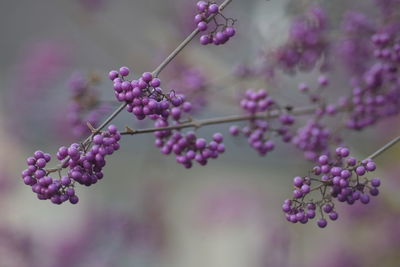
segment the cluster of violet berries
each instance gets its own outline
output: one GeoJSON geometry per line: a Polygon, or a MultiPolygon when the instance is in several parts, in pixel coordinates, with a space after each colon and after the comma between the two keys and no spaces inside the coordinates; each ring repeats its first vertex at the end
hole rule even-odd
{"type": "Polygon", "coordinates": [[[190,112],[191,108],[191,103],[183,101],[185,100],[184,95],[179,95],[172,91],[168,96],[164,94],[162,89],[160,88],[161,80],[153,76],[150,72],[146,72],[137,80],[128,81],[125,77],[129,75],[129,68],[125,67],[121,67],[118,72],[114,70],[109,73],[109,78],[113,81],[114,85],[115,95],[118,101],[127,103],[127,111],[134,114],[138,120],[142,120],[148,117],[154,120],[161,118],[167,119],[170,115],[178,120],[182,109],[186,112],[190,112]]]}
{"type": "Polygon", "coordinates": [[[103,178],[103,174],[102,170],[106,163],[105,158],[107,155],[111,155],[120,148],[119,141],[122,138],[115,125],[110,125],[106,131],[94,135],[92,140],[93,144],[88,151],[82,151],[79,144],[73,144],[68,147],[61,147],[57,153],[57,159],[63,162],[62,167],[65,168],[69,168],[67,174],[70,179],[84,185],[89,186],[96,183],[98,180],[103,178]]]}
{"type": "MultiPolygon", "coordinates": [[[[176,155],[176,161],[181,164],[186,168],[191,168],[194,161],[203,166],[207,164],[208,160],[217,158],[222,153],[225,151],[225,147],[223,143],[223,137],[221,133],[214,133],[212,142],[208,142],[203,138],[198,138],[194,132],[190,131],[186,133],[181,133],[179,131],[163,130],[155,132],[156,138],[155,145],[160,148],[160,150],[163,154],[167,155],[172,153],[176,155]]],[[[166,121],[160,120],[156,123],[156,127],[163,127],[166,121]]]]}
{"type": "Polygon", "coordinates": [[[27,159],[28,168],[23,171],[22,175],[24,183],[32,187],[32,191],[37,194],[37,197],[42,200],[50,199],[52,203],[56,204],[60,204],[68,200],[73,204],[76,204],[80,199],[75,195],[75,191],[71,182],[68,177],[63,177],[60,179],[54,179],[48,175],[48,173],[45,168],[48,162],[50,162],[51,158],[50,154],[40,151],[36,151],[33,156],[27,159]]]}
{"type": "Polygon", "coordinates": [[[97,127],[102,117],[110,110],[110,106],[104,103],[100,103],[99,94],[92,85],[93,82],[86,80],[81,73],[74,73],[70,79],[69,86],[71,93],[71,100],[67,108],[67,121],[71,129],[73,136],[77,137],[81,137],[90,133],[90,129],[88,128],[87,123],[90,123],[93,127],[97,127]]]}
{"type": "MultiPolygon", "coordinates": [[[[205,34],[200,37],[200,43],[203,45],[211,44],[218,45],[225,44],[229,39],[235,35],[236,31],[233,26],[234,20],[223,16],[220,16],[225,20],[225,24],[219,24],[215,18],[216,17],[212,18],[215,25],[214,29],[205,34]],[[231,25],[228,23],[231,22],[231,25]]],[[[207,20],[212,15],[219,15],[219,6],[215,3],[211,2],[199,1],[197,5],[198,14],[196,14],[194,20],[197,25],[197,29],[202,32],[206,32],[210,25],[207,20]]]]}
{"type": "MultiPolygon", "coordinates": [[[[147,116],[154,121],[155,128],[163,128],[172,125],[179,125],[185,113],[191,112],[192,108],[192,104],[185,100],[185,96],[171,91],[168,95],[164,94],[162,89],[160,88],[161,82],[159,78],[153,78],[151,73],[147,72],[142,75],[138,80],[129,81],[124,78],[129,75],[129,69],[126,67],[121,67],[119,71],[110,71],[109,77],[114,83],[115,94],[118,100],[127,103],[127,110],[135,115],[140,120],[145,119],[147,116]]],[[[219,154],[224,152],[225,148],[222,143],[223,139],[222,135],[218,133],[214,134],[213,141],[207,143],[205,139],[196,137],[193,132],[181,133],[175,129],[164,129],[153,132],[156,138],[155,145],[160,148],[161,152],[166,155],[173,152],[176,156],[177,162],[188,168],[192,167],[193,159],[201,165],[207,164],[208,159],[217,158],[219,154]]]]}
{"type": "Polygon", "coordinates": [[[338,147],[335,152],[335,157],[331,158],[326,155],[322,155],[318,158],[317,163],[308,176],[301,177],[299,176],[295,177],[293,181],[294,187],[293,198],[285,200],[282,207],[288,221],[294,223],[299,222],[303,224],[316,217],[316,212],[320,212],[320,218],[316,224],[321,228],[327,227],[326,215],[334,222],[338,217],[338,213],[335,209],[335,199],[340,202],[345,202],[351,205],[358,201],[367,205],[370,201],[370,196],[377,196],[379,193],[380,179],[377,178],[369,179],[365,177],[369,172],[373,172],[376,168],[375,163],[370,159],[359,161],[353,157],[349,157],[350,153],[349,149],[344,147],[338,147]],[[321,198],[317,200],[309,195],[313,192],[320,194],[321,198]],[[312,188],[312,183],[318,183],[318,186],[312,188]]]}
{"type": "Polygon", "coordinates": [[[87,151],[80,145],[75,143],[67,147],[60,147],[57,153],[57,158],[60,162],[60,168],[50,171],[45,169],[46,165],[52,158],[49,154],[38,151],[35,152],[33,157],[27,159],[28,168],[21,173],[25,184],[33,187],[32,191],[36,193],[39,199],[43,200],[50,199],[53,204],[61,204],[69,200],[71,204],[75,204],[80,200],[75,194],[75,182],[84,185],[89,186],[96,183],[99,180],[103,178],[103,174],[102,170],[106,163],[105,157],[112,154],[120,148],[119,141],[121,136],[114,125],[109,125],[108,130],[97,134],[93,136],[92,145],[87,151]],[[49,176],[50,172],[55,172],[56,170],[61,178],[55,179],[49,176]],[[61,170],[68,168],[67,176],[61,176],[61,170]]]}
{"type": "MultiPolygon", "coordinates": [[[[275,148],[275,143],[270,138],[271,132],[281,136],[283,141],[287,142],[291,141],[292,137],[288,127],[294,123],[294,117],[287,113],[283,113],[278,117],[279,123],[278,128],[274,128],[272,119],[265,119],[255,118],[249,120],[249,124],[241,129],[235,125],[231,126],[229,130],[232,135],[236,136],[242,133],[248,138],[248,142],[252,148],[259,152],[260,155],[265,155],[275,148]]],[[[271,111],[274,107],[275,101],[270,97],[265,89],[261,89],[257,91],[250,89],[245,92],[244,98],[240,101],[240,105],[245,111],[254,116],[258,113],[271,111]]]]}

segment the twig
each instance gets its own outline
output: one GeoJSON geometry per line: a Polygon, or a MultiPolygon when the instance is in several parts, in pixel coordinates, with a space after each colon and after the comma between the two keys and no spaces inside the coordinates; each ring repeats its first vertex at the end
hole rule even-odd
{"type": "MultiPolygon", "coordinates": [[[[267,113],[259,113],[247,115],[236,115],[207,119],[199,120],[195,120],[177,125],[175,125],[159,128],[138,129],[138,130],[129,129],[128,131],[122,132],[121,131],[121,135],[131,135],[147,133],[158,131],[188,128],[198,128],[203,126],[210,125],[220,124],[232,122],[242,121],[254,119],[262,119],[273,118],[277,117],[281,114],[281,110],[274,110],[267,113]]],[[[301,115],[310,114],[315,112],[316,107],[302,107],[300,108],[296,108],[291,111],[290,114],[295,115],[301,115]]]]}
{"type": "MultiPolygon", "coordinates": [[[[157,77],[160,73],[188,44],[200,31],[196,28],[187,38],[178,45],[176,49],[172,51],[170,55],[152,72],[153,76],[157,77]]],[[[81,144],[84,146],[88,145],[92,139],[94,135],[98,133],[110,123],[127,105],[127,103],[123,103],[108,117],[106,119],[102,124],[93,131],[92,131],[91,135],[86,138],[81,144]]],[[[52,172],[61,168],[69,159],[68,156],[59,166],[58,168],[51,169],[47,170],[48,173],[52,172]]],[[[221,11],[233,0],[225,0],[220,6],[219,10],[221,11]]],[[[208,22],[217,14],[213,14],[207,18],[207,22],[208,22]]]]}
{"type": "Polygon", "coordinates": [[[388,149],[390,148],[400,141],[400,136],[397,136],[397,137],[393,139],[389,142],[383,146],[366,158],[367,159],[373,159],[380,155],[388,149]]]}
{"type": "MultiPolygon", "coordinates": [[[[187,38],[178,45],[176,49],[172,51],[162,63],[152,72],[153,76],[157,77],[164,68],[182,51],[184,47],[186,47],[191,40],[199,33],[199,29],[196,28],[187,38]]],[[[90,141],[92,137],[100,131],[118,115],[127,105],[127,103],[126,103],[119,105],[118,109],[113,112],[95,131],[82,143],[85,144],[90,141]]],[[[225,0],[220,6],[219,10],[221,11],[233,0],[225,0]]],[[[207,20],[207,22],[213,18],[216,14],[212,14],[207,20]]]]}

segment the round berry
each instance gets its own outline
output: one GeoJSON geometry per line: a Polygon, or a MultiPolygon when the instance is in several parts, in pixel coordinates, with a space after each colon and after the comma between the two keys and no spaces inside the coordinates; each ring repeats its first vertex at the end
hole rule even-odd
{"type": "Polygon", "coordinates": [[[304,180],[302,177],[298,176],[296,176],[293,180],[294,187],[295,186],[300,188],[303,184],[304,180]]]}
{"type": "Polygon", "coordinates": [[[334,212],[329,213],[329,218],[333,221],[337,220],[338,218],[338,213],[333,211],[334,212]]]}
{"type": "Polygon", "coordinates": [[[371,172],[375,170],[376,168],[376,167],[375,163],[371,161],[372,162],[368,162],[365,167],[366,170],[371,172]]]}
{"type": "Polygon", "coordinates": [[[225,32],[228,37],[232,37],[234,36],[236,32],[234,28],[232,27],[227,27],[225,30],[225,32]]]}
{"type": "Polygon", "coordinates": [[[200,38],[200,42],[202,45],[206,45],[212,42],[212,38],[211,40],[210,36],[206,35],[202,35],[200,38]]]}
{"type": "Polygon", "coordinates": [[[207,23],[203,21],[202,21],[197,24],[197,28],[201,31],[206,31],[208,26],[207,27],[207,23]]]}
{"type": "Polygon", "coordinates": [[[113,71],[110,71],[108,76],[111,81],[112,81],[117,78],[119,74],[116,70],[111,70],[113,71]]]}
{"type": "Polygon", "coordinates": [[[362,166],[358,166],[356,169],[356,171],[357,175],[361,176],[365,174],[366,172],[364,167],[362,166]]]}
{"type": "Polygon", "coordinates": [[[380,179],[378,178],[373,178],[371,181],[371,185],[374,187],[379,187],[381,183],[380,179]]]}
{"type": "Polygon", "coordinates": [[[208,9],[208,11],[212,14],[214,14],[218,12],[219,10],[219,8],[217,4],[211,4],[208,9]]]}
{"type": "MultiPolygon", "coordinates": [[[[149,83],[153,78],[153,77],[152,73],[148,72],[144,72],[146,73],[143,73],[141,79],[142,77],[142,79],[145,83],[149,83]]],[[[144,89],[143,87],[142,89],[144,89]]]]}
{"type": "Polygon", "coordinates": [[[322,218],[317,221],[317,225],[321,228],[325,228],[327,225],[327,221],[324,219],[322,218]]]}
{"type": "Polygon", "coordinates": [[[122,76],[128,76],[130,72],[129,68],[124,66],[119,69],[119,74],[122,76]]]}

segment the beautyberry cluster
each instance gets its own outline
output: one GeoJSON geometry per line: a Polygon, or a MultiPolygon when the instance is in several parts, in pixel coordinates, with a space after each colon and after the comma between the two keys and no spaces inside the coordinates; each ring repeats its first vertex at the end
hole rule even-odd
{"type": "Polygon", "coordinates": [[[41,151],[36,151],[33,156],[27,159],[28,168],[22,172],[22,176],[25,184],[31,186],[34,193],[36,193],[38,198],[42,200],[50,199],[52,203],[56,204],[60,204],[68,200],[73,204],[76,204],[80,199],[75,195],[75,191],[71,182],[68,177],[63,177],[59,179],[55,179],[49,176],[48,172],[45,168],[47,164],[51,159],[50,155],[41,151]]]}
{"type": "MultiPolygon", "coordinates": [[[[172,132],[168,130],[166,131],[159,131],[154,134],[158,137],[157,138],[155,143],[157,147],[160,147],[161,152],[166,155],[173,153],[176,155],[176,161],[181,164],[186,168],[191,168],[194,160],[201,165],[206,165],[209,159],[216,158],[225,151],[225,147],[223,143],[223,136],[219,133],[215,133],[213,136],[213,141],[208,143],[204,138],[198,138],[194,132],[181,133],[176,131],[172,133],[172,132]]],[[[163,121],[158,121],[157,126],[163,126],[163,121]]]]}
{"type": "Polygon", "coordinates": [[[119,141],[121,137],[115,125],[109,125],[108,130],[93,136],[93,144],[90,149],[86,151],[80,148],[81,146],[75,143],[68,147],[61,147],[57,153],[57,159],[63,162],[62,167],[65,168],[69,168],[67,173],[69,179],[83,185],[89,186],[96,183],[98,180],[103,178],[103,174],[102,170],[106,163],[105,158],[107,155],[111,155],[120,148],[119,141]]]}
{"type": "Polygon", "coordinates": [[[251,147],[258,151],[260,155],[265,155],[275,148],[275,143],[270,139],[270,135],[274,133],[282,137],[284,142],[288,142],[291,140],[292,136],[289,130],[288,126],[294,124],[294,117],[287,113],[282,113],[278,118],[279,122],[277,127],[274,127],[274,120],[271,118],[267,118],[268,113],[273,110],[277,112],[277,106],[274,100],[269,96],[267,91],[263,89],[257,91],[250,89],[245,92],[244,98],[240,101],[240,105],[245,111],[254,116],[255,117],[249,120],[249,125],[244,127],[241,129],[237,126],[230,126],[230,133],[236,137],[241,132],[246,136],[251,147]],[[261,112],[265,112],[265,118],[256,114],[261,112]]]}
{"type": "Polygon", "coordinates": [[[150,72],[146,72],[137,80],[128,81],[124,78],[129,75],[130,70],[126,67],[121,67],[119,71],[114,70],[109,73],[109,77],[114,83],[115,95],[118,101],[127,103],[127,108],[128,112],[133,113],[138,120],[142,120],[148,117],[155,120],[161,117],[166,119],[171,115],[175,118],[179,119],[181,112],[181,108],[188,113],[191,109],[191,104],[184,101],[184,96],[175,94],[175,92],[171,92],[168,96],[164,94],[162,89],[160,87],[161,83],[160,79],[154,77],[150,72]]]}
{"type": "Polygon", "coordinates": [[[327,155],[321,155],[318,159],[317,164],[312,170],[308,176],[298,176],[294,178],[293,183],[294,185],[293,198],[285,200],[282,209],[285,213],[288,221],[294,223],[307,223],[309,219],[313,219],[318,211],[320,215],[320,219],[316,222],[319,227],[324,228],[327,224],[326,215],[333,221],[338,218],[338,214],[335,209],[335,200],[341,202],[345,202],[351,205],[358,201],[364,204],[368,204],[370,200],[370,195],[375,196],[379,194],[380,179],[376,178],[370,179],[364,176],[376,169],[375,163],[370,159],[359,161],[353,157],[349,157],[350,152],[348,148],[342,147],[338,147],[335,152],[335,157],[330,159],[327,155]],[[321,196],[319,200],[314,197],[318,194],[321,196]],[[315,183],[319,184],[312,188],[315,183]]]}
{"type": "MultiPolygon", "coordinates": [[[[157,78],[153,78],[151,73],[147,72],[142,75],[138,80],[128,81],[124,79],[129,73],[129,68],[123,67],[118,71],[111,71],[109,77],[114,83],[115,94],[118,100],[128,103],[127,107],[128,111],[133,113],[139,120],[146,118],[146,116],[155,121],[155,128],[164,128],[170,126],[179,126],[185,114],[191,112],[192,106],[190,102],[185,101],[185,96],[177,94],[173,91],[165,95],[160,87],[161,81],[157,78]]],[[[163,154],[169,154],[173,152],[176,156],[177,162],[182,164],[187,168],[191,168],[193,160],[197,161],[200,165],[205,165],[210,158],[217,158],[220,153],[224,152],[225,148],[222,142],[223,139],[221,134],[214,134],[214,141],[207,143],[205,139],[199,138],[192,132],[184,134],[177,129],[162,129],[154,132],[156,138],[155,145],[160,148],[163,154]]]]}
{"type": "Polygon", "coordinates": [[[200,37],[200,43],[203,45],[211,44],[218,45],[225,44],[229,39],[235,35],[236,31],[233,25],[235,21],[234,19],[224,17],[223,15],[219,13],[219,6],[215,3],[211,2],[199,1],[197,5],[198,14],[196,14],[194,20],[197,25],[197,29],[202,32],[206,32],[209,26],[208,22],[209,16],[214,15],[219,15],[226,21],[223,23],[218,23],[215,16],[211,19],[214,23],[214,29],[210,31],[206,34],[200,37]]]}
{"type": "Polygon", "coordinates": [[[75,182],[88,186],[94,184],[99,180],[103,178],[102,170],[106,163],[105,159],[106,155],[110,155],[120,148],[119,143],[121,136],[114,125],[110,125],[107,131],[94,135],[92,140],[93,144],[89,150],[85,149],[85,145],[73,144],[68,147],[60,147],[57,153],[57,158],[60,162],[60,167],[53,169],[45,169],[46,165],[52,159],[49,154],[38,151],[34,153],[34,156],[27,159],[28,168],[21,173],[25,184],[32,186],[32,191],[36,193],[39,199],[43,200],[50,199],[53,204],[61,204],[69,200],[71,204],[75,204],[80,200],[75,194],[75,182]],[[58,172],[59,179],[55,179],[48,175],[53,172],[58,172]],[[66,177],[61,175],[62,170],[68,168],[66,177]]]}

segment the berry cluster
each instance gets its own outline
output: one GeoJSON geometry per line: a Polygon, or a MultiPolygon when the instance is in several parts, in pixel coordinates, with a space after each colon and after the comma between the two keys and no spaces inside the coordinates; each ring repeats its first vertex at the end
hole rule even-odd
{"type": "MultiPolygon", "coordinates": [[[[146,118],[146,116],[155,121],[155,128],[169,127],[172,120],[172,125],[179,126],[184,114],[191,112],[192,108],[191,102],[185,101],[185,96],[181,94],[177,94],[173,91],[165,95],[160,87],[161,81],[157,78],[153,78],[151,73],[147,72],[142,75],[138,80],[130,81],[126,81],[125,78],[129,73],[128,67],[123,67],[118,71],[111,71],[108,76],[114,83],[115,94],[118,100],[128,103],[127,107],[128,111],[133,113],[139,120],[146,118]]],[[[202,138],[197,138],[195,134],[191,132],[185,134],[181,133],[176,129],[165,129],[153,132],[156,136],[155,145],[160,148],[162,154],[170,154],[172,151],[176,156],[177,162],[182,164],[187,168],[191,168],[193,159],[204,166],[209,158],[217,158],[219,154],[224,152],[225,148],[222,142],[223,139],[221,134],[215,134],[212,141],[208,143],[202,138]]]]}
{"type": "Polygon", "coordinates": [[[109,125],[108,130],[93,136],[93,144],[90,149],[86,151],[81,149],[79,144],[73,144],[69,147],[61,147],[57,153],[57,159],[63,162],[62,167],[65,168],[69,167],[68,174],[68,178],[81,184],[88,186],[95,184],[98,180],[103,178],[102,170],[106,163],[105,157],[112,154],[120,148],[119,141],[121,137],[115,125],[109,125]]]}
{"type": "Polygon", "coordinates": [[[25,184],[31,186],[34,193],[36,193],[38,198],[42,200],[50,199],[52,203],[56,204],[60,204],[68,200],[73,204],[76,204],[80,199],[75,195],[75,191],[68,177],[63,177],[59,179],[54,179],[48,175],[48,173],[45,168],[47,164],[51,159],[50,155],[41,151],[36,151],[33,156],[27,159],[28,168],[22,172],[22,176],[25,184]]]}
{"type": "Polygon", "coordinates": [[[119,72],[114,70],[109,73],[109,78],[113,81],[114,85],[115,95],[118,101],[127,103],[127,108],[128,112],[133,113],[138,120],[144,120],[148,115],[151,119],[155,120],[161,117],[167,120],[170,115],[178,120],[182,109],[186,112],[190,112],[191,108],[191,104],[184,101],[184,96],[175,94],[175,92],[171,92],[168,96],[164,94],[162,89],[160,87],[161,83],[160,79],[154,77],[150,72],[146,72],[137,80],[129,81],[124,78],[129,75],[129,69],[126,67],[121,67],[119,72]]]}
{"type": "Polygon", "coordinates": [[[105,156],[113,154],[113,152],[119,149],[119,141],[121,136],[114,125],[110,125],[107,131],[94,135],[92,140],[93,144],[88,151],[84,145],[74,144],[68,147],[60,147],[57,153],[57,158],[61,163],[61,167],[52,171],[58,171],[60,178],[56,179],[49,176],[51,171],[45,169],[46,165],[52,158],[49,154],[38,151],[33,154],[35,156],[27,158],[28,168],[21,173],[25,184],[32,186],[33,192],[37,193],[39,199],[49,199],[55,204],[60,204],[68,200],[74,205],[80,200],[75,194],[75,182],[88,186],[95,184],[98,180],[103,178],[102,170],[106,163],[105,156]],[[61,169],[69,168],[66,176],[61,176],[61,169]]]}
{"type": "Polygon", "coordinates": [[[370,172],[373,172],[376,168],[375,163],[370,159],[359,161],[353,157],[349,157],[350,152],[348,148],[338,147],[336,150],[336,155],[332,160],[326,155],[321,155],[318,159],[317,164],[310,173],[310,175],[302,177],[298,176],[294,178],[293,183],[294,185],[293,198],[285,200],[282,208],[286,215],[287,220],[293,223],[307,223],[309,219],[313,219],[316,215],[316,208],[319,207],[320,218],[317,223],[319,227],[324,228],[327,224],[325,217],[326,213],[330,219],[334,221],[338,218],[338,214],[335,210],[335,199],[340,202],[346,202],[350,205],[354,204],[357,200],[364,204],[368,204],[370,200],[369,195],[374,196],[379,195],[380,180],[377,178],[369,179],[364,176],[370,172]],[[319,193],[321,197],[318,201],[311,198],[312,192],[319,193]],[[312,183],[318,183],[319,185],[312,188],[312,183]]]}
{"type": "MultiPolygon", "coordinates": [[[[209,159],[216,158],[225,151],[225,147],[223,143],[223,136],[219,133],[215,133],[213,136],[213,141],[208,143],[204,138],[198,138],[194,132],[181,133],[176,131],[172,133],[169,129],[168,131],[160,131],[154,132],[157,138],[155,143],[157,147],[160,147],[161,152],[166,155],[173,153],[176,155],[176,161],[181,164],[186,168],[191,168],[194,160],[201,165],[206,165],[209,159]]],[[[161,120],[155,125],[160,127],[166,124],[161,120]]]]}
{"type": "MultiPolygon", "coordinates": [[[[272,120],[261,118],[249,119],[249,125],[244,127],[240,130],[239,126],[230,126],[230,133],[236,137],[241,132],[246,136],[251,147],[258,151],[260,155],[265,155],[274,149],[275,143],[269,139],[271,132],[275,132],[276,134],[281,136],[284,142],[288,142],[293,138],[289,130],[288,126],[294,124],[294,117],[287,113],[283,113],[278,117],[279,125],[275,128],[272,120]]],[[[247,112],[255,116],[256,118],[256,113],[261,112],[266,112],[268,114],[272,109],[276,103],[268,94],[266,90],[262,89],[255,91],[250,89],[245,92],[244,98],[240,102],[240,106],[247,112]]]]}
{"type": "Polygon", "coordinates": [[[226,21],[222,24],[218,23],[215,16],[212,19],[215,25],[214,29],[207,34],[200,36],[200,43],[203,45],[211,44],[218,45],[225,44],[229,39],[235,35],[236,31],[233,25],[235,21],[230,18],[226,18],[221,14],[219,12],[219,6],[215,3],[211,2],[199,1],[197,4],[197,9],[199,13],[195,15],[194,21],[197,25],[197,29],[202,32],[207,31],[209,26],[208,22],[209,16],[214,15],[219,15],[226,21]]]}
{"type": "Polygon", "coordinates": [[[92,76],[89,80],[85,80],[81,73],[76,73],[70,78],[69,85],[71,93],[71,100],[67,109],[67,120],[72,132],[73,136],[77,137],[81,137],[90,133],[90,129],[88,128],[87,123],[90,123],[93,127],[97,127],[101,119],[110,109],[109,105],[100,102],[98,93],[93,86],[98,80],[96,76],[92,76]]]}

